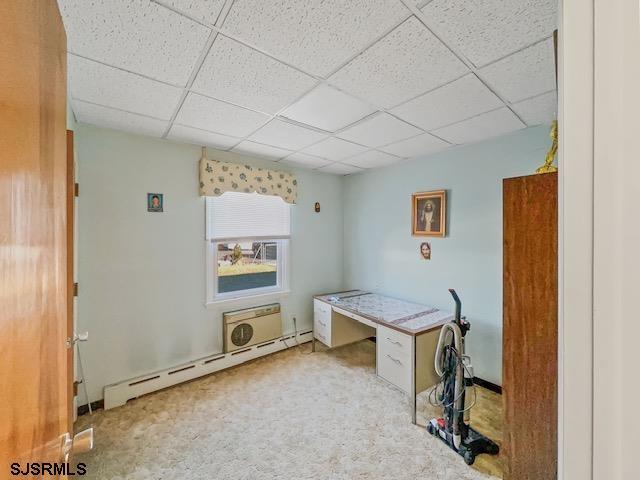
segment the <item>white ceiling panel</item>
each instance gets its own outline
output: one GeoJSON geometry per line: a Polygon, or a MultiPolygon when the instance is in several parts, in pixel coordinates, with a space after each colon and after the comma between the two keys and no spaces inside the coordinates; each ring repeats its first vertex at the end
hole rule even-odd
{"type": "Polygon", "coordinates": [[[357,144],[334,137],[330,137],[320,142],[310,146],[304,149],[304,152],[330,160],[337,161],[363,152],[368,150],[368,148],[357,144]]]}
{"type": "Polygon", "coordinates": [[[174,140],[197,145],[214,147],[221,150],[229,149],[240,141],[240,139],[195,128],[174,124],[171,128],[167,136],[167,138],[174,140]]]}
{"type": "Polygon", "coordinates": [[[388,145],[379,148],[379,150],[401,157],[410,158],[422,155],[430,154],[450,146],[450,144],[432,135],[425,133],[425,134],[414,137],[388,145]]]}
{"type": "Polygon", "coordinates": [[[553,40],[549,39],[509,56],[478,71],[479,75],[499,94],[509,102],[515,102],[555,89],[555,71],[553,47],[553,40]]]}
{"type": "Polygon", "coordinates": [[[390,154],[375,150],[368,151],[344,160],[344,163],[362,168],[375,168],[390,165],[401,161],[403,159],[390,154]]]}
{"type": "Polygon", "coordinates": [[[235,0],[223,26],[224,31],[279,58],[308,72],[322,76],[326,76],[381,35],[409,16],[410,12],[399,0],[328,0],[311,2],[307,0],[235,0]]]}
{"type": "Polygon", "coordinates": [[[468,68],[415,17],[411,17],[400,26],[353,60],[328,79],[331,83],[370,102],[385,108],[389,108],[446,83],[468,72],[468,68]]]}
{"type": "Polygon", "coordinates": [[[323,139],[326,136],[313,130],[294,125],[277,119],[274,119],[255,133],[249,137],[250,140],[269,145],[291,150],[298,150],[323,139]]]}
{"type": "Polygon", "coordinates": [[[442,39],[460,52],[476,66],[485,65],[551,35],[557,24],[557,0],[484,0],[480,1],[458,0],[433,0],[422,8],[427,22],[442,39]]]}
{"type": "Polygon", "coordinates": [[[557,119],[557,111],[558,107],[557,100],[557,93],[553,91],[533,98],[522,101],[512,105],[517,114],[524,120],[527,125],[531,126],[543,124],[550,124],[553,120],[557,119]]]}
{"type": "Polygon", "coordinates": [[[341,175],[346,175],[361,172],[365,170],[357,167],[340,163],[333,163],[327,166],[319,168],[318,171],[326,173],[341,175]]]}
{"type": "Polygon", "coordinates": [[[423,133],[421,130],[400,120],[386,113],[381,113],[377,115],[343,131],[338,136],[343,139],[348,140],[371,147],[376,147],[384,145],[414,136],[423,133]]]}
{"type": "Polygon", "coordinates": [[[210,33],[210,29],[164,7],[147,0],[59,0],[70,52],[163,81],[178,85],[185,85],[210,33]]]}
{"type": "Polygon", "coordinates": [[[157,2],[182,13],[200,22],[210,25],[214,25],[225,3],[225,0],[156,0],[157,2]]]}
{"type": "Polygon", "coordinates": [[[316,169],[320,172],[327,173],[332,173],[336,175],[349,175],[353,173],[364,172],[364,168],[355,167],[352,165],[346,165],[343,163],[332,163],[332,164],[316,169]]]}
{"type": "Polygon", "coordinates": [[[297,152],[283,159],[280,163],[284,163],[289,164],[296,166],[302,166],[308,168],[316,168],[328,165],[331,161],[315,156],[307,154],[301,152],[297,152]]]}
{"type": "Polygon", "coordinates": [[[77,121],[103,127],[157,137],[161,137],[168,126],[168,122],[161,120],[89,103],[77,100],[72,100],[72,107],[77,121]]]}
{"type": "Polygon", "coordinates": [[[290,150],[286,150],[250,141],[245,140],[233,148],[232,151],[238,153],[247,155],[260,157],[272,160],[278,160],[292,153],[290,150]]]}
{"type": "Polygon", "coordinates": [[[326,131],[334,132],[355,122],[377,110],[370,105],[327,85],[321,84],[298,101],[283,111],[281,115],[301,123],[307,124],[326,131]]]}
{"type": "Polygon", "coordinates": [[[269,120],[269,116],[190,92],[186,98],[175,120],[179,124],[190,126],[234,137],[243,137],[254,131],[269,120]]]}
{"type": "Polygon", "coordinates": [[[134,74],[73,55],[68,55],[68,72],[71,96],[76,99],[167,120],[172,116],[182,95],[182,89],[159,82],[134,74]]]}
{"type": "Polygon", "coordinates": [[[497,108],[503,105],[502,101],[473,74],[470,74],[408,102],[395,108],[391,112],[401,118],[426,130],[430,130],[460,121],[497,108]]]}
{"type": "Polygon", "coordinates": [[[479,115],[470,119],[433,131],[434,134],[441,138],[454,144],[461,144],[473,142],[493,137],[526,127],[508,108],[504,107],[497,110],[479,115]]]}
{"type": "Polygon", "coordinates": [[[227,37],[218,35],[193,84],[193,91],[266,113],[275,113],[310,89],[317,83],[315,79],[227,37]]]}

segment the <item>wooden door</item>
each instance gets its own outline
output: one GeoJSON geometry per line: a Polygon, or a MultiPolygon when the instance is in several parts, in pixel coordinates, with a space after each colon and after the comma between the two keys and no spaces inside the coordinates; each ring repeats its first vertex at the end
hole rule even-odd
{"type": "Polygon", "coordinates": [[[67,230],[66,93],[66,38],[56,0],[0,1],[0,360],[0,478],[9,478],[10,463],[34,461],[60,462],[61,436],[70,430],[70,380],[71,349],[66,348],[65,341],[71,334],[68,323],[67,230]]]}
{"type": "Polygon", "coordinates": [[[558,378],[557,347],[558,272],[557,267],[558,248],[557,229],[557,173],[506,179],[503,183],[503,261],[503,370],[504,442],[502,448],[506,480],[554,480],[557,474],[557,382],[558,378]]]}

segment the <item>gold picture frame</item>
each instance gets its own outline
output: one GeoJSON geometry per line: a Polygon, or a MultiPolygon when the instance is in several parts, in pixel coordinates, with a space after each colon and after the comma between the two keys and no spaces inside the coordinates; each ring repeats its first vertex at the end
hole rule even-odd
{"type": "Polygon", "coordinates": [[[412,194],[412,236],[423,236],[444,237],[446,234],[446,190],[437,190],[439,191],[420,192],[412,194]]]}

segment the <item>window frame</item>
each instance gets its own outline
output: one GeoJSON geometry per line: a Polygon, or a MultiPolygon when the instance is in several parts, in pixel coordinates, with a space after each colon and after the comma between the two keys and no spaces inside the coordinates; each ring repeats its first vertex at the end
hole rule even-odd
{"type": "Polygon", "coordinates": [[[289,293],[290,259],[290,238],[256,238],[244,237],[246,238],[218,239],[205,240],[206,244],[206,268],[207,270],[206,305],[210,305],[237,300],[273,295],[283,295],[289,293]],[[245,242],[274,242],[277,246],[277,284],[273,286],[247,289],[221,293],[218,292],[218,277],[217,254],[218,244],[237,243],[242,243],[245,242]]]}

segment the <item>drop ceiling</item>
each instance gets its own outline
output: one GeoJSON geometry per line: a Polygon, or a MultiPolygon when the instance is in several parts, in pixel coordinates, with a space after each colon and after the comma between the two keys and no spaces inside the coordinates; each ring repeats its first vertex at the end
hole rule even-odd
{"type": "Polygon", "coordinates": [[[478,141],[530,126],[552,122],[557,110],[552,34],[556,26],[557,0],[94,0],[58,0],[68,36],[70,102],[77,120],[81,122],[235,152],[339,175],[345,175],[394,164],[456,145],[478,141]]]}

